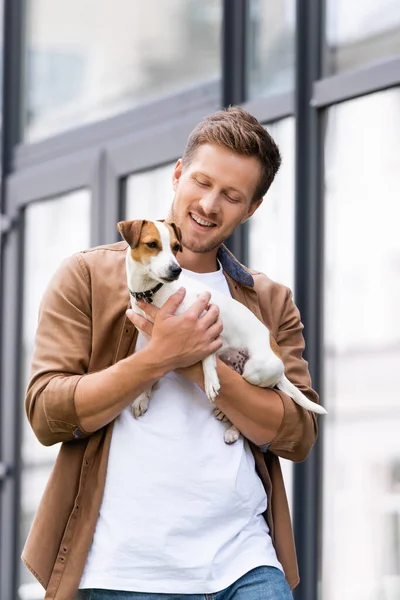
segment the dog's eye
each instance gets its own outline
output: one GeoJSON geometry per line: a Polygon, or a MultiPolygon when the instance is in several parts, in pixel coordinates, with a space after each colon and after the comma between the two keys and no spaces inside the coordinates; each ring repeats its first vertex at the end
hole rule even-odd
{"type": "Polygon", "coordinates": [[[180,243],[179,245],[178,243],[174,245],[173,250],[175,252],[177,252],[181,250],[181,248],[180,243]]]}
{"type": "Polygon", "coordinates": [[[149,248],[153,248],[151,249],[157,248],[157,242],[149,242],[146,244],[149,248]]]}

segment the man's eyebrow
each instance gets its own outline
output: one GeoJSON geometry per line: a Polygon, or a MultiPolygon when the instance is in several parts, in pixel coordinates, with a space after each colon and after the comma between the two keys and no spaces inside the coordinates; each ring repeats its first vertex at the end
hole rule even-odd
{"type": "MultiPolygon", "coordinates": [[[[244,198],[245,198],[245,194],[238,189],[232,186],[227,185],[229,186],[224,186],[223,190],[226,191],[231,191],[235,192],[239,194],[244,198]]],[[[201,171],[197,171],[193,173],[193,176],[200,175],[205,177],[213,181],[213,179],[208,173],[201,171]]]]}

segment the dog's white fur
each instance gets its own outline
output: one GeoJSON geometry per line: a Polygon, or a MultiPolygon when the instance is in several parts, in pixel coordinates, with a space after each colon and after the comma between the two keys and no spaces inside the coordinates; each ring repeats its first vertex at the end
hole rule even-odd
{"type": "MultiPolygon", "coordinates": [[[[325,414],[326,410],[321,406],[311,401],[285,377],[283,361],[271,350],[270,332],[249,309],[234,299],[214,290],[208,289],[196,281],[190,280],[186,286],[186,295],[177,312],[181,314],[195,301],[199,293],[208,290],[211,294],[210,303],[216,304],[219,308],[223,327],[222,338],[223,344],[217,355],[229,349],[246,349],[249,357],[245,364],[242,376],[250,383],[262,387],[277,388],[288,395],[301,406],[316,413],[325,414]]],[[[152,289],[160,282],[165,284],[153,295],[153,302],[156,307],[161,307],[171,295],[180,288],[178,281],[166,282],[170,269],[179,268],[179,264],[171,249],[169,228],[162,222],[152,222],[158,231],[162,249],[146,265],[133,259],[129,247],[126,256],[126,270],[129,289],[136,292],[152,289]]],[[[205,391],[210,401],[214,402],[220,388],[216,365],[216,355],[210,355],[202,361],[204,376],[205,391]]],[[[146,412],[151,396],[151,389],[141,394],[132,404],[133,415],[137,418],[146,412]]],[[[224,439],[228,444],[238,440],[239,431],[232,425],[225,433],[224,439]]],[[[136,302],[132,297],[132,309],[148,319],[147,315],[137,307],[136,302]]],[[[119,231],[123,234],[119,224],[119,231]]]]}

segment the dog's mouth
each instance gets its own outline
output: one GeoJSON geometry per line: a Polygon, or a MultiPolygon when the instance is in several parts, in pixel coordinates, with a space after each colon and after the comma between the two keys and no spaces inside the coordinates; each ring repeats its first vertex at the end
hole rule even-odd
{"type": "Polygon", "coordinates": [[[151,272],[151,275],[158,281],[165,284],[170,283],[176,281],[179,277],[182,271],[182,269],[177,265],[172,266],[167,272],[162,274],[151,272]]]}
{"type": "Polygon", "coordinates": [[[179,275],[175,276],[169,277],[160,277],[159,280],[161,282],[167,284],[165,283],[170,283],[176,281],[179,277],[179,275]]]}

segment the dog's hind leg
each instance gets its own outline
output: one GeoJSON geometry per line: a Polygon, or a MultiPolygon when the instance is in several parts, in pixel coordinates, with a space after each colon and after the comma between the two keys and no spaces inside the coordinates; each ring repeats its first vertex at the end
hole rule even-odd
{"type": "Polygon", "coordinates": [[[204,377],[205,391],[210,401],[214,402],[217,395],[218,395],[220,388],[220,384],[217,372],[216,358],[215,354],[213,354],[202,360],[204,377]]]}
{"type": "Polygon", "coordinates": [[[132,404],[131,409],[132,414],[136,419],[143,415],[147,411],[148,407],[151,397],[152,392],[152,388],[150,387],[141,394],[134,400],[132,404]]]}
{"type": "Polygon", "coordinates": [[[240,434],[239,430],[235,427],[224,413],[217,406],[213,411],[214,416],[223,423],[228,423],[229,426],[224,433],[224,441],[228,444],[232,444],[236,442],[239,438],[240,434]]]}

